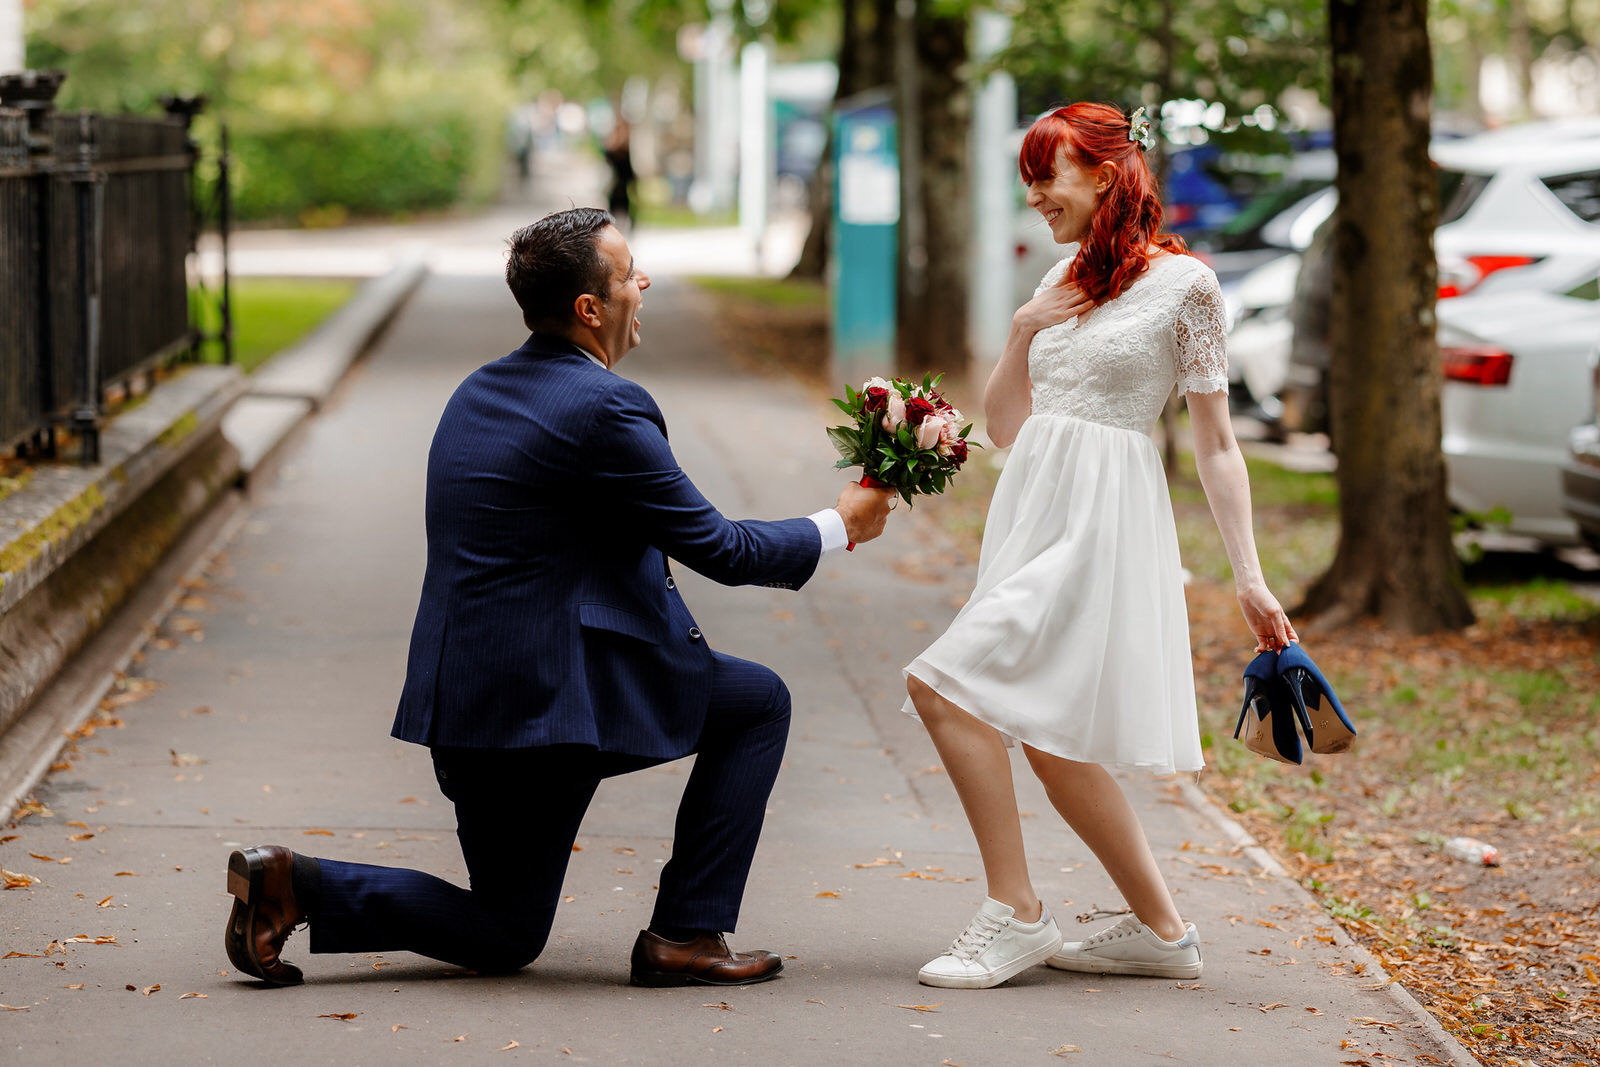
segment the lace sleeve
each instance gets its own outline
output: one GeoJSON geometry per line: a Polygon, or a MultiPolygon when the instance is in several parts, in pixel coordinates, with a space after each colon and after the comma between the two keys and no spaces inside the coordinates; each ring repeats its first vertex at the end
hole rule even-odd
{"type": "Polygon", "coordinates": [[[1178,370],[1177,384],[1178,394],[1227,392],[1228,386],[1227,344],[1227,317],[1223,299],[1214,276],[1208,271],[1195,279],[1180,305],[1175,326],[1178,370]]]}

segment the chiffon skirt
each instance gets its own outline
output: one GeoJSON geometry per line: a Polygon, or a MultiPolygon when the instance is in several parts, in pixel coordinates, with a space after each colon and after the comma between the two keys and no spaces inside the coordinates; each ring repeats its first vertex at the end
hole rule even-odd
{"type": "Polygon", "coordinates": [[[1181,568],[1173,513],[1162,464],[1153,442],[1147,434],[1066,416],[1035,413],[1024,422],[998,482],[987,519],[975,589],[946,632],[903,670],[1011,739],[1067,759],[1167,773],[1197,771],[1203,767],[1181,568]]]}

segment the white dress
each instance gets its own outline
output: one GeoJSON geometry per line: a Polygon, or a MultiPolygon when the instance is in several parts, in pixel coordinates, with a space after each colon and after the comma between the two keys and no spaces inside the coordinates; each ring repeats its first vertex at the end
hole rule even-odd
{"type": "MultiPolygon", "coordinates": [[[[1174,518],[1160,456],[1150,436],[1175,385],[1181,393],[1226,391],[1226,314],[1214,272],[1190,255],[1158,255],[1128,289],[1087,316],[1039,331],[1028,350],[1033,406],[1009,453],[989,509],[975,589],[946,632],[904,669],[949,700],[1014,740],[1066,759],[1168,773],[1203,768],[1181,567],[1174,518]]],[[[1058,282],[1072,261],[1070,254],[1047,273],[1036,293],[1058,282]]]]}

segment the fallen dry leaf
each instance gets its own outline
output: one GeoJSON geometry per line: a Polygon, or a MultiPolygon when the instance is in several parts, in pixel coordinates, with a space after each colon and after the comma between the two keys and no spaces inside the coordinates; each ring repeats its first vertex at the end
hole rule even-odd
{"type": "Polygon", "coordinates": [[[703,1007],[715,1008],[724,1011],[730,1011],[734,1010],[730,1004],[725,1002],[707,1003],[702,1004],[703,1007]]]}
{"type": "Polygon", "coordinates": [[[54,857],[29,851],[28,855],[33,858],[42,862],[48,862],[53,863],[58,861],[54,857]]]}
{"type": "Polygon", "coordinates": [[[402,1029],[410,1029],[403,1024],[396,1024],[391,1027],[391,1033],[395,1033],[402,1029]]]}
{"type": "Polygon", "coordinates": [[[1050,1051],[1052,1055],[1063,1056],[1074,1053],[1078,1053],[1083,1051],[1080,1046],[1064,1044],[1050,1051]]]}
{"type": "Polygon", "coordinates": [[[1264,1013],[1283,1007],[1288,1006],[1285,1002],[1275,1002],[1270,1004],[1260,1005],[1258,1006],[1258,1010],[1264,1013]]]}
{"type": "Polygon", "coordinates": [[[98,902],[96,907],[105,908],[109,906],[114,898],[114,895],[109,895],[98,902]]]}
{"type": "Polygon", "coordinates": [[[6,890],[22,888],[26,888],[38,883],[39,879],[28,874],[12,872],[0,867],[0,881],[6,890]]]}
{"type": "Polygon", "coordinates": [[[520,1047],[519,1042],[512,1040],[506,1045],[501,1047],[496,1051],[508,1051],[520,1047]]]}
{"type": "Polygon", "coordinates": [[[344,1021],[351,1021],[358,1017],[360,1013],[354,1012],[341,1012],[337,1013],[329,1013],[319,1014],[316,1018],[326,1018],[344,1021]]]}
{"type": "Polygon", "coordinates": [[[196,992],[187,992],[179,996],[178,1000],[189,999],[208,999],[208,994],[196,992]]]}
{"type": "Polygon", "coordinates": [[[713,1033],[718,1033],[723,1032],[724,1028],[721,1026],[717,1026],[711,1029],[713,1033]]]}
{"type": "Polygon", "coordinates": [[[115,935],[105,935],[97,937],[91,937],[85,934],[79,934],[67,939],[64,943],[68,944],[77,943],[86,943],[99,945],[108,944],[120,946],[115,935]]]}
{"type": "Polygon", "coordinates": [[[42,818],[55,816],[53,811],[37,801],[29,801],[20,805],[13,814],[12,821],[19,821],[29,816],[37,816],[42,818]]]}
{"type": "Polygon", "coordinates": [[[94,838],[95,834],[91,832],[85,832],[83,833],[68,835],[67,840],[71,842],[81,842],[94,838]]]}
{"type": "Polygon", "coordinates": [[[65,985],[64,988],[71,990],[81,990],[85,988],[83,983],[65,985]]]}
{"type": "Polygon", "coordinates": [[[114,877],[136,877],[140,876],[136,872],[128,871],[119,871],[115,873],[114,877]]]}
{"type": "Polygon", "coordinates": [[[453,1039],[453,1043],[457,1043],[464,1042],[467,1038],[469,1034],[462,1034],[453,1039]]]}
{"type": "Polygon", "coordinates": [[[4,1004],[0,1004],[0,1010],[11,1011],[25,1011],[30,1010],[30,1006],[13,1006],[4,1004]]]}
{"type": "Polygon", "coordinates": [[[203,765],[208,761],[194,753],[181,753],[173,749],[169,749],[171,760],[171,765],[181,767],[203,765]]]}
{"type": "Polygon", "coordinates": [[[311,829],[302,831],[303,835],[312,836],[335,836],[333,831],[326,829],[311,829]]]}
{"type": "Polygon", "coordinates": [[[937,1013],[937,1010],[943,1002],[942,1001],[929,1005],[896,1004],[896,1007],[927,1013],[937,1013]]]}
{"type": "Polygon", "coordinates": [[[159,983],[143,988],[142,993],[146,998],[161,990],[162,986],[159,983]]]}
{"type": "Polygon", "coordinates": [[[830,891],[822,891],[815,894],[816,898],[828,898],[839,899],[840,895],[838,893],[830,891]]]}

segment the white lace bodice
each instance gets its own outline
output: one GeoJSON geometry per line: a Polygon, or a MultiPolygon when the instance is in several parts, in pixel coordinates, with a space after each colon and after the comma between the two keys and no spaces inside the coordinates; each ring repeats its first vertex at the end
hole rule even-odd
{"type": "MultiPolygon", "coordinates": [[[[1168,254],[1155,257],[1144,272],[1123,293],[1095,309],[1084,321],[1074,320],[1037,332],[1028,351],[1033,414],[1068,416],[1150,434],[1176,384],[1179,392],[1211,393],[1227,390],[1227,314],[1214,272],[1193,256],[1168,254]]],[[[1065,257],[1046,274],[1035,294],[1058,282],[1071,264],[1076,246],[1068,246],[1065,257]]]]}

